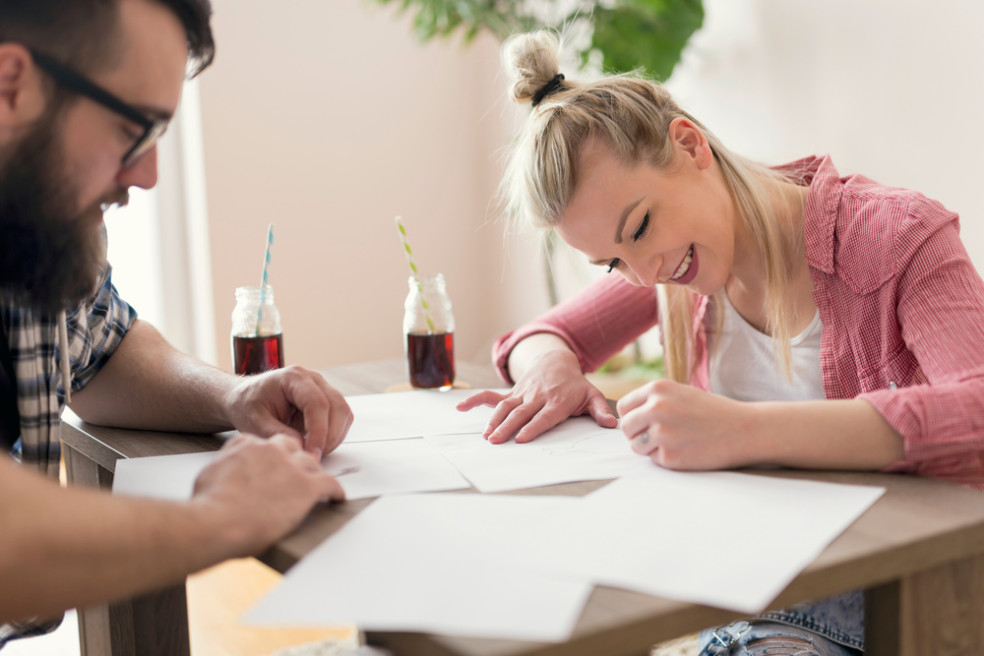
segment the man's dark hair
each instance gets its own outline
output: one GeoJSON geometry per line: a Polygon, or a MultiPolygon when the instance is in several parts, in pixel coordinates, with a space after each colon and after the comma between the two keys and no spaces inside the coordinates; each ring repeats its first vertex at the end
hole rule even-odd
{"type": "MultiPolygon", "coordinates": [[[[111,63],[116,54],[114,47],[119,41],[113,37],[118,28],[118,12],[120,0],[0,0],[0,42],[18,42],[54,58],[83,73],[90,72],[111,63]]],[[[215,46],[210,26],[211,8],[210,0],[152,0],[170,9],[183,25],[187,39],[190,62],[189,76],[194,77],[210,64],[214,58],[215,46]]]]}

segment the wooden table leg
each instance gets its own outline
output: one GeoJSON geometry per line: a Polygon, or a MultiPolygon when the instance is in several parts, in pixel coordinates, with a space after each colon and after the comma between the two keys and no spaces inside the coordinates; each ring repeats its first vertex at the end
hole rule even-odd
{"type": "MultiPolygon", "coordinates": [[[[134,598],[98,607],[78,609],[81,656],[127,656],[137,654],[141,656],[190,656],[190,646],[185,585],[183,584],[134,598]]],[[[66,444],[64,450],[67,478],[70,483],[110,489],[113,474],[66,444]]]]}
{"type": "Polygon", "coordinates": [[[972,656],[980,654],[984,640],[984,556],[977,556],[931,569],[866,591],[865,601],[866,617],[865,656],[914,656],[930,654],[934,656],[972,656]]]}

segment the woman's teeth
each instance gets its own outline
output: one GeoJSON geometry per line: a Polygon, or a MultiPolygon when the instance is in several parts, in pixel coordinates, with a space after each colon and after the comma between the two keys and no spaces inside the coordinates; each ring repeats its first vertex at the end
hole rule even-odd
{"type": "Polygon", "coordinates": [[[678,268],[671,277],[672,281],[681,277],[688,271],[693,258],[694,248],[692,244],[685,257],[678,268]]]}

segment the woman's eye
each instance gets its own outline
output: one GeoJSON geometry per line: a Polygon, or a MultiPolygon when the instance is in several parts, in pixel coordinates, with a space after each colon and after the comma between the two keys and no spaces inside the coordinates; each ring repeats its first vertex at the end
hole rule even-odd
{"type": "Polygon", "coordinates": [[[607,273],[610,273],[619,266],[620,262],[620,258],[615,258],[609,262],[607,273]]]}
{"type": "Polygon", "coordinates": [[[637,241],[643,237],[648,227],[650,220],[650,215],[647,211],[640,226],[634,234],[632,235],[633,241],[637,241]]]}

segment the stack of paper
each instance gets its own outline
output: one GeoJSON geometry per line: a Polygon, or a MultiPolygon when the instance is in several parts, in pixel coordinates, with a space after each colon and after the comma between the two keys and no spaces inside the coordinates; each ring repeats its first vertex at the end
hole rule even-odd
{"type": "Polygon", "coordinates": [[[577,503],[577,499],[561,497],[528,497],[445,494],[385,497],[376,501],[291,569],[280,583],[243,618],[248,625],[307,626],[354,622],[363,630],[423,631],[472,636],[493,636],[542,641],[559,641],[569,636],[591,589],[590,582],[541,577],[515,550],[515,537],[524,535],[545,518],[577,503]]]}
{"type": "Polygon", "coordinates": [[[441,494],[390,497],[378,500],[288,572],[280,584],[246,614],[246,622],[263,625],[319,625],[352,622],[366,630],[387,631],[407,630],[546,641],[566,639],[580,613],[588,589],[598,583],[750,613],[761,611],[809,562],[883,493],[881,488],[828,484],[733,473],[681,474],[646,465],[584,498],[441,494]]]}
{"type": "MultiPolygon", "coordinates": [[[[664,470],[631,453],[620,430],[599,428],[591,418],[573,418],[530,443],[491,445],[480,436],[491,412],[460,413],[453,407],[470,392],[413,392],[348,398],[356,417],[349,439],[322,461],[325,470],[339,477],[350,499],[468,487],[465,478],[484,492],[531,487],[574,480],[619,479],[582,498],[458,494],[388,496],[380,498],[294,567],[274,590],[247,614],[250,624],[321,625],[355,623],[365,630],[402,630],[545,641],[563,640],[571,633],[592,585],[602,584],[750,613],[762,611],[789,582],[885,491],[881,488],[830,484],[730,472],[682,473],[664,470]]],[[[113,491],[174,499],[190,499],[194,478],[216,455],[206,453],[118,461],[113,491]]]]}

